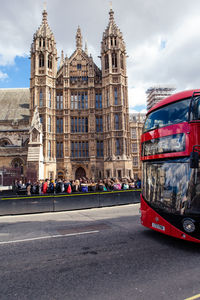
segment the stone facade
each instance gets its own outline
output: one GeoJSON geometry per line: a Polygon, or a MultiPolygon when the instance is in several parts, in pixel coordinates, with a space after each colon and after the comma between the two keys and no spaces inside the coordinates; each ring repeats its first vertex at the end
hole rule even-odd
{"type": "Polygon", "coordinates": [[[142,172],[142,165],[140,159],[140,149],[141,145],[140,142],[143,128],[146,115],[147,114],[141,113],[131,113],[130,116],[129,120],[130,124],[131,144],[131,151],[133,163],[133,175],[134,179],[140,178],[141,180],[142,172]]]}
{"type": "MultiPolygon", "coordinates": [[[[0,132],[1,143],[0,148],[1,155],[0,166],[5,164],[14,165],[13,159],[21,160],[19,164],[24,166],[24,170],[34,168],[37,172],[37,176],[41,178],[67,178],[71,179],[84,176],[95,179],[107,177],[133,177],[132,160],[130,148],[130,139],[129,116],[126,65],[126,49],[122,34],[114,21],[114,12],[110,8],[108,25],[103,34],[101,45],[101,70],[94,62],[92,56],[88,55],[87,44],[83,50],[81,30],[79,26],[76,34],[76,49],[70,57],[65,57],[62,50],[59,68],[57,64],[58,59],[55,38],[48,24],[46,10],[43,11],[41,24],[33,37],[33,42],[31,46],[31,61],[30,90],[26,88],[26,100],[18,105],[26,105],[26,117],[11,121],[11,118],[1,121],[4,126],[0,132]],[[14,146],[9,148],[8,143],[14,146]]],[[[15,94],[12,102],[13,106],[16,98],[15,94]]]]}
{"type": "MultiPolygon", "coordinates": [[[[26,89],[0,89],[0,104],[1,108],[0,113],[0,171],[4,166],[11,169],[18,168],[22,177],[27,173],[27,157],[29,137],[29,127],[30,113],[29,109],[30,97],[30,92],[28,88],[26,89]]],[[[0,185],[2,185],[2,180],[3,176],[2,174],[1,179],[0,185]]]]}
{"type": "Polygon", "coordinates": [[[81,30],[79,26],[76,34],[76,49],[70,57],[65,57],[62,50],[60,65],[57,69],[57,50],[54,36],[47,22],[47,12],[43,11],[42,24],[34,35],[31,50],[31,79],[30,83],[31,101],[31,116],[35,106],[38,106],[41,121],[43,125],[43,136],[44,170],[45,177],[68,177],[72,179],[81,176],[93,178],[132,176],[132,162],[130,152],[130,144],[128,100],[126,66],[126,50],[122,34],[116,25],[114,19],[114,13],[111,8],[109,15],[109,23],[103,35],[101,46],[101,70],[96,66],[92,57],[88,55],[87,47],[83,50],[81,30]]]}

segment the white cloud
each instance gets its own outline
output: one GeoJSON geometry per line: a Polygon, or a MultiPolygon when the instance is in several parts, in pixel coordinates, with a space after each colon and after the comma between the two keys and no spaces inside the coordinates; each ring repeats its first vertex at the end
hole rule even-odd
{"type": "Polygon", "coordinates": [[[8,74],[4,73],[1,71],[0,72],[0,80],[4,80],[8,78],[8,74]]]}
{"type": "MultiPolygon", "coordinates": [[[[150,0],[146,1],[136,0],[113,0],[113,6],[115,21],[123,34],[129,57],[127,60],[127,67],[129,83],[129,98],[130,108],[136,110],[137,106],[146,106],[146,96],[145,92],[151,85],[161,84],[174,85],[180,90],[199,87],[200,79],[200,74],[199,70],[200,58],[199,52],[200,46],[200,20],[198,12],[200,11],[200,0],[193,0],[191,5],[191,2],[187,0],[175,0],[171,1],[161,0],[150,0]]],[[[79,0],[70,1],[56,0],[49,0],[47,4],[48,17],[48,21],[56,39],[58,50],[58,57],[62,48],[69,57],[75,49],[75,36],[78,25],[80,25],[82,31],[83,39],[88,41],[88,52],[92,54],[95,62],[100,66],[100,61],[98,57],[100,53],[102,35],[108,23],[109,15],[108,16],[109,4],[107,0],[87,0],[83,1],[79,0]]],[[[10,0],[1,2],[0,19],[0,26],[1,30],[0,41],[0,66],[13,65],[16,56],[23,56],[29,54],[31,44],[33,35],[41,23],[43,6],[41,0],[20,0],[16,1],[10,0]]]]}
{"type": "Polygon", "coordinates": [[[129,95],[129,105],[130,107],[141,106],[143,105],[146,106],[146,99],[145,86],[141,85],[140,86],[134,87],[130,87],[128,91],[129,95]]]}

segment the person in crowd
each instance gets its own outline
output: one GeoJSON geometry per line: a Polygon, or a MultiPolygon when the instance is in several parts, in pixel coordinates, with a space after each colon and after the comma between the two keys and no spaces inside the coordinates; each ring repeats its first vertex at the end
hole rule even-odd
{"type": "Polygon", "coordinates": [[[131,189],[135,189],[136,187],[136,181],[135,183],[134,179],[130,179],[129,182],[129,188],[131,189]]]}
{"type": "Polygon", "coordinates": [[[110,178],[108,178],[107,183],[107,185],[106,186],[108,191],[113,191],[114,189],[114,181],[110,178]]]}
{"type": "Polygon", "coordinates": [[[128,190],[129,188],[128,180],[125,178],[122,182],[122,189],[124,190],[128,190]]]}
{"type": "Polygon", "coordinates": [[[88,192],[88,185],[87,180],[83,180],[81,184],[81,192],[88,192]]]}
{"type": "Polygon", "coordinates": [[[23,188],[23,185],[22,180],[19,180],[17,184],[18,190],[23,188]]]}
{"type": "Polygon", "coordinates": [[[15,193],[17,193],[18,189],[18,181],[16,180],[14,180],[12,187],[12,191],[15,193]]]}
{"type": "Polygon", "coordinates": [[[37,184],[38,183],[34,182],[31,187],[31,194],[37,194],[37,184]]]}
{"type": "Polygon", "coordinates": [[[75,192],[78,192],[80,189],[80,183],[79,179],[76,179],[75,182],[75,192]]]}
{"type": "Polygon", "coordinates": [[[92,181],[90,182],[88,187],[89,189],[89,191],[94,192],[96,192],[96,185],[97,185],[94,180],[90,180],[92,181]]]}
{"type": "Polygon", "coordinates": [[[107,190],[102,180],[99,180],[97,186],[97,190],[99,191],[103,191],[107,190]]]}
{"type": "Polygon", "coordinates": [[[42,186],[42,193],[45,194],[47,193],[48,185],[48,179],[45,179],[45,180],[42,186]]]}
{"type": "Polygon", "coordinates": [[[40,179],[37,183],[37,188],[39,196],[40,195],[42,194],[42,189],[43,181],[41,180],[40,179]]]}
{"type": "Polygon", "coordinates": [[[141,187],[141,181],[138,177],[137,183],[136,184],[138,189],[142,188],[141,187]]]}
{"type": "Polygon", "coordinates": [[[62,192],[61,189],[61,179],[58,179],[56,182],[56,188],[55,186],[56,193],[61,193],[62,192]]]}
{"type": "Polygon", "coordinates": [[[64,180],[64,191],[68,193],[71,193],[72,191],[71,184],[69,180],[64,180]]]}
{"type": "Polygon", "coordinates": [[[114,184],[114,190],[121,190],[121,185],[120,181],[116,178],[115,177],[114,184]]]}
{"type": "Polygon", "coordinates": [[[75,180],[72,180],[71,183],[72,192],[76,192],[76,189],[75,180]]]}
{"type": "Polygon", "coordinates": [[[27,183],[26,182],[26,187],[27,195],[30,196],[31,196],[31,191],[32,185],[31,187],[31,182],[29,179],[27,183]]]}
{"type": "Polygon", "coordinates": [[[54,183],[54,182],[52,179],[49,184],[48,191],[50,193],[54,193],[55,188],[54,183]]]}
{"type": "Polygon", "coordinates": [[[104,178],[104,180],[100,179],[96,182],[93,178],[89,179],[85,177],[69,181],[68,179],[63,180],[59,179],[49,181],[48,179],[43,180],[39,180],[33,183],[29,180],[25,185],[22,184],[22,180],[15,180],[13,186],[15,186],[16,192],[23,190],[27,192],[27,195],[36,194],[57,193],[86,192],[92,192],[115,191],[133,189],[137,188],[141,188],[141,179],[136,180],[132,179],[124,178],[121,181],[117,178],[104,178]]]}

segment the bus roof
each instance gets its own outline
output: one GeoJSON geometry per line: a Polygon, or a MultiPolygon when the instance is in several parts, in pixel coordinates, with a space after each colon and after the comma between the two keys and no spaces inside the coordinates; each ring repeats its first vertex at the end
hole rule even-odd
{"type": "Polygon", "coordinates": [[[200,92],[200,89],[197,89],[193,90],[189,90],[177,93],[170,96],[160,101],[151,108],[147,113],[147,115],[151,112],[158,109],[159,108],[174,102],[191,97],[192,97],[193,93],[196,92],[200,92]]]}

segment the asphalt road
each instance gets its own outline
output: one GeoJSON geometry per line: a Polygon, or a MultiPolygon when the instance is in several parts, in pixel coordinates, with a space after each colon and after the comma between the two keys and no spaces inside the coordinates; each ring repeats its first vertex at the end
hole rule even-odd
{"type": "Polygon", "coordinates": [[[183,300],[200,293],[200,245],[190,243],[171,238],[145,228],[140,225],[138,212],[139,204],[116,207],[47,214],[5,217],[0,217],[0,299],[26,299],[30,300],[45,299],[56,299],[119,300],[133,299],[140,300],[160,300],[183,300]]]}

